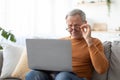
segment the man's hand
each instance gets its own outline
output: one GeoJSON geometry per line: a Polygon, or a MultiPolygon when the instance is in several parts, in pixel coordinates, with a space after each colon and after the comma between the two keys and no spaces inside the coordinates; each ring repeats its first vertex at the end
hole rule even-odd
{"type": "Polygon", "coordinates": [[[88,24],[84,24],[80,26],[80,27],[82,34],[88,45],[88,46],[92,45],[91,30],[90,25],[88,24]]]}

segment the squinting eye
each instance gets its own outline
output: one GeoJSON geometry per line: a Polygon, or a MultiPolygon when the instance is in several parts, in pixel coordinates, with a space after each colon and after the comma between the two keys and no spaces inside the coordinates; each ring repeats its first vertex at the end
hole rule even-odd
{"type": "Polygon", "coordinates": [[[70,28],[73,26],[71,25],[67,26],[70,28]]]}
{"type": "Polygon", "coordinates": [[[76,25],[74,26],[79,27],[81,25],[76,25]]]}

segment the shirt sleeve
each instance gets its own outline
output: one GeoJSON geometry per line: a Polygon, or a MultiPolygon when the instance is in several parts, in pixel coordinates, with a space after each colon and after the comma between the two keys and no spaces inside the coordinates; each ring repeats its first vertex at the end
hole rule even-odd
{"type": "Polygon", "coordinates": [[[90,51],[90,56],[93,66],[98,73],[101,74],[105,73],[107,71],[109,64],[107,59],[104,53],[104,48],[100,40],[96,39],[97,40],[93,40],[93,44],[89,47],[88,46],[89,53],[90,51]]]}

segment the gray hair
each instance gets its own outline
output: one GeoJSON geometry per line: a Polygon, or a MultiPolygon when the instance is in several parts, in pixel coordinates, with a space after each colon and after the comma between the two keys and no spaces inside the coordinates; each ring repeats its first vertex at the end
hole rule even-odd
{"type": "Polygon", "coordinates": [[[83,22],[86,21],[86,15],[82,10],[78,9],[75,9],[71,11],[66,15],[66,20],[68,16],[71,16],[80,15],[81,18],[83,22]]]}

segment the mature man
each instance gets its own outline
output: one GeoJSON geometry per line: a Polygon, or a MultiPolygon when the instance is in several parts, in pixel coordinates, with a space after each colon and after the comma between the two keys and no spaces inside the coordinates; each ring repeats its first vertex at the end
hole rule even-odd
{"type": "MultiPolygon", "coordinates": [[[[52,80],[87,80],[91,80],[93,69],[94,69],[99,73],[101,74],[107,71],[108,67],[108,62],[104,54],[104,49],[102,44],[100,40],[96,38],[91,37],[91,29],[89,24],[87,24],[86,17],[85,13],[81,10],[77,9],[74,9],[66,15],[66,22],[68,26],[67,30],[69,31],[70,35],[71,36],[63,38],[61,39],[66,39],[71,40],[72,44],[72,62],[73,72],[59,72],[55,74],[55,78],[52,80]]],[[[26,80],[48,80],[52,79],[49,72],[37,71],[30,71],[26,76],[26,80]]]]}

